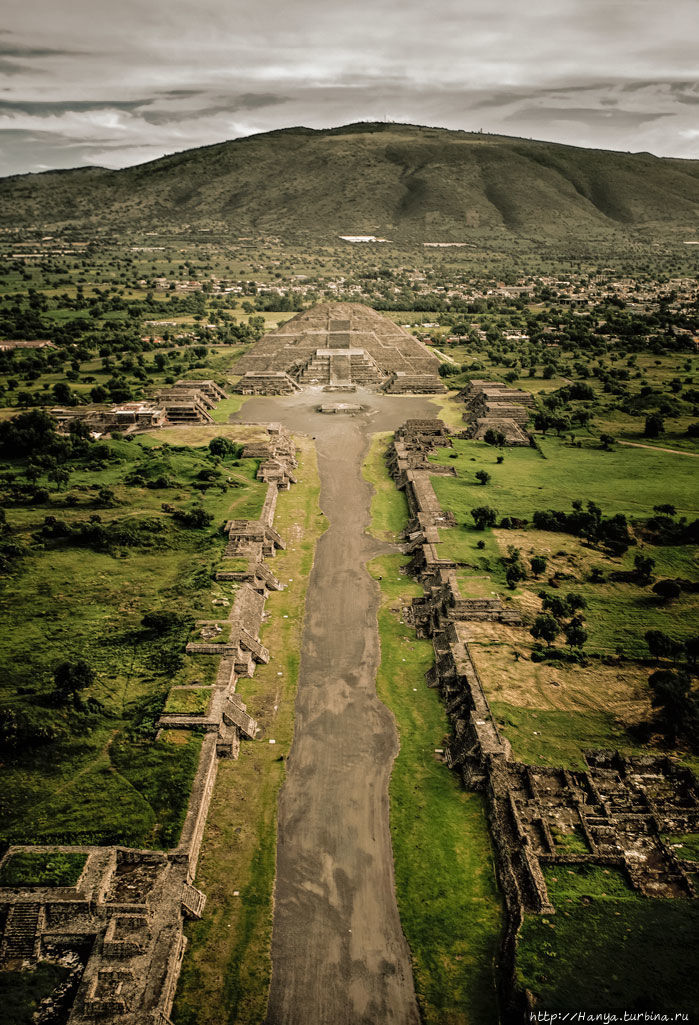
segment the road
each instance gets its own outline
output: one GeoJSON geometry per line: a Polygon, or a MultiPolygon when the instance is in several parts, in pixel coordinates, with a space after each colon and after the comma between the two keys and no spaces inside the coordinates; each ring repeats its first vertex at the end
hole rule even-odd
{"type": "Polygon", "coordinates": [[[372,433],[393,428],[408,417],[436,415],[428,400],[359,394],[350,401],[366,401],[373,411],[365,416],[319,415],[311,407],[328,396],[251,399],[243,408],[246,421],[282,420],[290,429],[315,435],[321,482],[321,507],[330,522],[317,547],[307,598],[294,736],[280,801],[272,956],[274,964],[266,1025],[419,1025],[408,949],[397,912],[389,822],[388,783],[398,744],[393,717],[376,696],[375,680],[380,655],[377,621],[379,588],[366,569],[366,561],[390,547],[367,536],[371,491],[360,472],[372,433]]]}

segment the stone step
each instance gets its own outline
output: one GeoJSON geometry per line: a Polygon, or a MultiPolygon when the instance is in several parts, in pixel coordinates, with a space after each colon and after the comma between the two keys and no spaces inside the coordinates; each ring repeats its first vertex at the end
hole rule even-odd
{"type": "Polygon", "coordinates": [[[195,919],[201,919],[206,901],[206,895],[192,885],[184,883],[181,898],[182,911],[190,918],[195,919]]]}
{"type": "Polygon", "coordinates": [[[256,658],[260,662],[264,664],[268,663],[270,659],[270,652],[260,641],[252,636],[245,628],[240,627],[240,642],[242,646],[250,651],[256,658]]]}
{"type": "Polygon", "coordinates": [[[0,950],[0,961],[6,961],[21,960],[33,957],[35,953],[37,929],[42,906],[38,903],[28,902],[15,904],[10,909],[6,923],[2,946],[0,950]]]}
{"type": "Polygon", "coordinates": [[[247,712],[244,705],[235,695],[231,695],[227,700],[224,706],[223,713],[223,718],[227,725],[235,725],[246,736],[250,739],[254,739],[257,731],[257,722],[247,712]]]}

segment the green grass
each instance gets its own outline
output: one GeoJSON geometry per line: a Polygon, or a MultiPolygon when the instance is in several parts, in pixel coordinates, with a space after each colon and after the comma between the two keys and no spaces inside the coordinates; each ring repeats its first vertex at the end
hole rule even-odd
{"type": "Polygon", "coordinates": [[[693,1013],[699,1005],[699,976],[696,971],[696,937],[699,924],[699,906],[696,901],[645,898],[632,891],[619,872],[592,866],[559,866],[544,870],[549,894],[557,913],[551,916],[526,915],[518,947],[517,972],[520,983],[532,992],[539,1010],[602,1012],[641,1011],[693,1013]]]}
{"type": "Polygon", "coordinates": [[[443,507],[453,511],[459,523],[473,523],[469,511],[475,506],[486,504],[496,508],[500,516],[512,516],[530,519],[534,510],[557,509],[570,510],[572,501],[594,499],[606,514],[623,513],[631,517],[652,515],[653,506],[672,500],[681,515],[696,516],[696,462],[688,457],[619,446],[608,452],[593,448],[576,449],[551,436],[539,440],[546,459],[530,448],[507,448],[503,464],[496,465],[496,451],[485,443],[455,440],[454,449],[459,455],[459,460],[450,460],[449,449],[438,449],[430,458],[436,463],[457,468],[457,478],[433,477],[434,489],[443,507]],[[482,469],[491,474],[491,481],[484,487],[474,480],[475,472],[482,469]]]}
{"type": "Polygon", "coordinates": [[[407,500],[404,493],[394,486],[390,480],[386,466],[385,457],[391,437],[391,433],[380,433],[373,436],[365,463],[364,474],[375,486],[371,503],[372,533],[383,540],[396,541],[407,522],[408,516],[407,500]],[[376,486],[379,481],[384,486],[376,486]],[[386,481],[390,482],[390,486],[386,486],[386,481]]]}
{"type": "Polygon", "coordinates": [[[680,859],[694,861],[699,861],[699,833],[688,833],[686,834],[666,834],[662,837],[666,843],[673,848],[680,859]]]}
{"type": "Polygon", "coordinates": [[[221,400],[211,412],[211,415],[217,424],[227,424],[231,416],[239,411],[242,406],[249,396],[239,395],[230,395],[227,399],[221,400]]]}
{"type": "Polygon", "coordinates": [[[44,752],[28,753],[11,767],[5,766],[6,786],[14,799],[2,798],[2,840],[9,843],[120,844],[137,847],[169,848],[176,845],[187,807],[191,785],[197,767],[201,738],[191,734],[185,745],[174,745],[162,740],[131,741],[121,732],[95,729],[86,740],[74,739],[61,746],[61,759],[48,762],[44,752]]]}
{"type": "Polygon", "coordinates": [[[208,689],[187,690],[177,686],[170,691],[165,705],[164,713],[171,714],[205,715],[211,700],[212,691],[208,689]]]}
{"type": "Polygon", "coordinates": [[[220,660],[220,655],[197,654],[185,656],[182,666],[173,678],[173,684],[180,686],[188,686],[197,685],[207,687],[212,686],[215,682],[220,660]]]}
{"type": "Polygon", "coordinates": [[[0,972],[0,1000],[2,1007],[3,1022],[7,1025],[32,1025],[36,1020],[34,1016],[44,998],[49,997],[58,986],[65,981],[69,973],[68,969],[52,963],[42,962],[25,971],[0,972]]]}
{"type": "Polygon", "coordinates": [[[65,853],[58,851],[49,852],[18,852],[12,855],[4,862],[0,871],[0,885],[12,887],[37,886],[73,886],[79,880],[88,855],[75,853],[65,853]]]}
{"type": "Polygon", "coordinates": [[[490,704],[495,718],[506,738],[512,744],[512,755],[515,760],[531,764],[550,766],[561,766],[571,769],[585,768],[583,752],[598,748],[617,749],[626,754],[640,753],[620,724],[606,712],[579,712],[525,708],[517,707],[502,701],[491,700],[490,704]]]}

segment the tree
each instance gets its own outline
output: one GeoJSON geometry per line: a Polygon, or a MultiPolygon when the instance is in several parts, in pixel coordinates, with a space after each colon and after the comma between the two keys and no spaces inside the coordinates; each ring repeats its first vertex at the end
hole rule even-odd
{"type": "Polygon", "coordinates": [[[64,405],[74,405],[76,402],[75,396],[69,386],[64,382],[57,382],[52,389],[55,401],[64,405]]]}
{"type": "Polygon", "coordinates": [[[540,431],[545,436],[548,429],[550,429],[553,425],[553,418],[547,413],[541,412],[537,412],[534,417],[534,428],[540,431]]]}
{"type": "Polygon", "coordinates": [[[83,660],[79,660],[75,662],[65,661],[57,665],[54,670],[54,681],[55,691],[60,700],[64,703],[71,701],[75,702],[80,692],[93,684],[95,677],[95,672],[88,663],[83,660]]]}
{"type": "Polygon", "coordinates": [[[547,562],[546,557],[537,555],[532,557],[530,561],[531,570],[535,578],[537,578],[546,570],[547,562]]]}
{"type": "Polygon", "coordinates": [[[678,673],[668,670],[658,670],[649,676],[649,684],[651,691],[651,704],[659,713],[659,724],[669,742],[674,746],[680,737],[684,736],[695,746],[699,737],[699,700],[691,689],[691,678],[685,673],[678,673]]]}
{"type": "Polygon", "coordinates": [[[600,443],[603,450],[608,451],[615,440],[614,436],[607,433],[602,433],[600,436],[600,443]]]}
{"type": "Polygon", "coordinates": [[[489,526],[495,526],[498,511],[488,506],[480,506],[471,510],[471,514],[474,520],[476,530],[482,530],[489,526]]]}
{"type": "Polygon", "coordinates": [[[646,586],[652,581],[652,571],[655,565],[655,561],[652,557],[644,556],[640,553],[635,555],[634,562],[634,577],[639,586],[646,586]]]}
{"type": "Polygon", "coordinates": [[[644,436],[650,438],[658,438],[664,431],[664,418],[658,413],[651,413],[646,417],[644,431],[644,436]]]}
{"type": "Polygon", "coordinates": [[[539,614],[530,630],[531,635],[538,640],[544,640],[549,648],[560,632],[560,628],[558,622],[552,615],[546,614],[539,614]]]}
{"type": "Polygon", "coordinates": [[[569,592],[565,597],[565,603],[572,614],[588,607],[585,598],[581,595],[573,592],[569,592]]]}
{"type": "Polygon", "coordinates": [[[582,625],[581,621],[577,617],[564,628],[564,632],[568,645],[572,647],[582,648],[588,638],[588,634],[582,625]]]}
{"type": "Polygon", "coordinates": [[[674,580],[669,578],[660,580],[653,586],[652,590],[660,599],[663,604],[667,604],[680,596],[681,592],[681,586],[674,580]]]}
{"type": "Polygon", "coordinates": [[[557,595],[553,595],[546,593],[542,593],[542,605],[543,609],[551,614],[557,620],[561,620],[568,617],[569,612],[569,608],[566,601],[561,597],[557,595]]]}
{"type": "Polygon", "coordinates": [[[20,414],[9,420],[0,421],[0,451],[11,457],[38,455],[44,456],[55,448],[59,441],[56,431],[56,420],[43,410],[34,409],[20,414]]]}
{"type": "Polygon", "coordinates": [[[226,438],[221,436],[211,439],[208,446],[211,454],[218,457],[223,458],[230,456],[236,457],[240,451],[240,446],[226,438]]]}
{"type": "Polygon", "coordinates": [[[645,639],[648,645],[649,651],[652,656],[657,659],[664,658],[674,658],[678,656],[682,650],[682,645],[675,641],[668,635],[662,631],[655,629],[650,629],[645,634],[645,639]]]}
{"type": "Polygon", "coordinates": [[[70,472],[62,466],[56,466],[49,470],[48,476],[55,483],[59,491],[63,485],[67,485],[70,479],[70,472]]]}
{"type": "Polygon", "coordinates": [[[695,635],[685,640],[684,647],[687,659],[691,666],[695,666],[699,660],[699,635],[695,635]]]}
{"type": "Polygon", "coordinates": [[[516,583],[526,578],[526,573],[521,563],[517,561],[510,564],[506,570],[506,581],[509,588],[514,589],[516,583]]]}
{"type": "Polygon", "coordinates": [[[209,525],[213,521],[213,516],[207,512],[203,507],[199,506],[189,510],[176,510],[172,516],[184,526],[190,528],[201,528],[209,525]]]}
{"type": "Polygon", "coordinates": [[[476,480],[477,479],[481,485],[486,485],[490,481],[491,477],[488,471],[480,470],[475,473],[476,480]]]}

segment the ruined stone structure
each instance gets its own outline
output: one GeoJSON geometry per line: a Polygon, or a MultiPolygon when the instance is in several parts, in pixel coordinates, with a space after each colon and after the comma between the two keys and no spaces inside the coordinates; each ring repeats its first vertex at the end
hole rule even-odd
{"type": "Polygon", "coordinates": [[[437,469],[425,458],[433,446],[451,444],[442,422],[409,423],[396,433],[387,462],[398,487],[405,489],[412,518],[405,531],[405,551],[413,556],[408,570],[420,579],[425,595],[412,601],[412,619],[418,635],[432,638],[436,661],[425,677],[428,685],[439,690],[453,730],[444,758],[467,787],[485,792],[500,886],[504,896],[506,916],[500,962],[503,1003],[507,1013],[524,1006],[524,996],[516,989],[515,968],[518,934],[525,912],[553,914],[542,869],[549,864],[599,864],[620,869],[634,888],[647,897],[696,897],[693,862],[684,862],[663,839],[663,834],[693,832],[699,830],[699,786],[692,772],[666,758],[623,758],[611,751],[587,752],[584,771],[526,765],[512,760],[509,743],[500,733],[469,649],[469,623],[481,620],[517,624],[520,616],[499,599],[469,599],[460,595],[453,564],[439,556],[439,530],[449,526],[449,514],[442,511],[429,481],[429,474],[437,469]]]}
{"type": "Polygon", "coordinates": [[[300,387],[316,386],[332,391],[352,391],[359,387],[378,389],[384,387],[393,393],[408,392],[432,393],[445,391],[438,373],[439,361],[424,345],[402,328],[370,308],[359,303],[323,303],[299,314],[260,341],[237,364],[242,377],[236,388],[244,394],[272,394],[289,393],[300,387]]]}
{"type": "Polygon", "coordinates": [[[287,489],[296,479],[293,472],[296,466],[294,442],[291,437],[281,424],[275,423],[266,425],[267,438],[246,445],[243,451],[243,458],[257,458],[261,460],[256,479],[275,484],[281,489],[287,489]]]}
{"type": "Polygon", "coordinates": [[[144,400],[118,404],[113,406],[99,405],[68,407],[55,407],[49,410],[51,416],[57,420],[60,429],[67,429],[71,421],[82,420],[94,434],[102,434],[117,430],[125,434],[130,434],[140,430],[147,430],[166,426],[168,422],[166,412],[162,404],[156,400],[144,400]]]}
{"type": "Polygon", "coordinates": [[[235,691],[238,678],[253,676],[256,665],[268,662],[271,655],[258,638],[268,592],[282,588],[264,562],[285,545],[273,526],[279,486],[289,488],[296,462],[292,439],[277,423],[267,426],[267,438],[247,447],[274,464],[274,479],[269,484],[259,521],[231,521],[225,526],[230,540],[217,578],[240,582],[228,618],[197,622],[200,639],[187,644],[187,656],[216,655],[219,659],[215,685],[176,687],[170,692],[196,692],[208,698],[203,711],[196,714],[162,714],[159,721],[160,729],[197,729],[204,733],[199,762],[178,847],[169,851],[137,850],[120,847],[10,847],[5,859],[24,851],[61,851],[86,855],[83,872],[74,887],[0,887],[0,923],[4,922],[0,945],[0,966],[17,970],[41,960],[69,960],[73,971],[60,999],[69,1025],[99,1022],[106,1025],[172,1025],[169,1018],[186,944],[182,926],[186,918],[200,918],[207,898],[193,884],[219,757],[237,757],[242,739],[253,739],[260,730],[235,691]],[[241,558],[245,559],[245,569],[238,571],[241,558]]]}
{"type": "Polygon", "coordinates": [[[215,423],[210,412],[220,400],[227,397],[226,392],[213,381],[196,381],[180,380],[170,389],[159,393],[155,398],[112,405],[95,404],[86,406],[55,407],[50,410],[51,415],[57,420],[60,428],[67,429],[71,421],[82,420],[94,434],[102,434],[117,430],[125,434],[168,426],[174,423],[215,423]]]}
{"type": "Polygon", "coordinates": [[[463,419],[470,425],[467,436],[475,440],[482,440],[489,430],[504,435],[506,445],[529,445],[530,440],[525,428],[535,399],[530,393],[517,389],[510,388],[500,383],[481,380],[473,380],[459,395],[465,399],[466,407],[463,419]]]}

